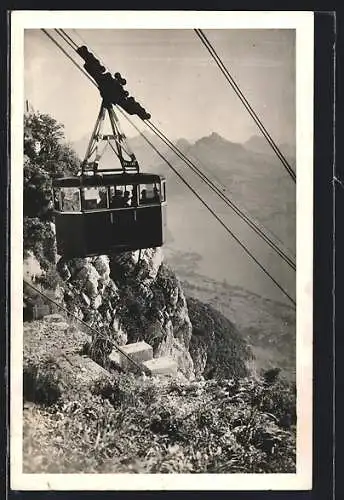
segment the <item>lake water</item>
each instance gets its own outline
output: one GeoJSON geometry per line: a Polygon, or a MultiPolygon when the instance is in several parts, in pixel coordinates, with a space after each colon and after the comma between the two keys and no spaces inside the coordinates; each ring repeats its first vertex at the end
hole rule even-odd
{"type": "MultiPolygon", "coordinates": [[[[182,254],[191,253],[199,254],[194,258],[195,271],[206,276],[221,282],[225,280],[231,285],[238,286],[271,299],[290,303],[276,286],[244,251],[234,239],[228,235],[220,224],[198,200],[190,193],[185,192],[185,194],[170,197],[168,204],[168,225],[170,236],[164,249],[167,259],[177,252],[180,256],[180,266],[177,259],[173,259],[176,272],[182,271],[184,265],[182,254]]],[[[251,250],[254,255],[294,299],[295,296],[295,272],[277,255],[245,224],[227,207],[208,194],[206,199],[215,211],[240,239],[251,250]]],[[[281,228],[286,217],[281,216],[281,228]]]]}

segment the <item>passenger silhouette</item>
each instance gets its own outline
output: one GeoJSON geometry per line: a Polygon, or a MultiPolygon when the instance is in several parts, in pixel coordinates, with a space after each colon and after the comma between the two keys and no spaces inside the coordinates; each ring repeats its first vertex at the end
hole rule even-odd
{"type": "Polygon", "coordinates": [[[103,191],[101,191],[100,194],[100,200],[98,204],[98,208],[107,208],[107,193],[103,191]]]}
{"type": "Polygon", "coordinates": [[[153,197],[153,201],[156,202],[160,202],[160,196],[158,188],[155,185],[153,192],[154,193],[153,197]]]}
{"type": "Polygon", "coordinates": [[[143,189],[141,192],[141,196],[140,201],[142,204],[147,203],[147,193],[146,189],[143,189]]]}
{"type": "Polygon", "coordinates": [[[123,192],[119,190],[116,190],[114,196],[113,195],[111,206],[112,204],[112,208],[120,208],[124,206],[124,201],[123,192]]]}
{"type": "Polygon", "coordinates": [[[129,191],[125,191],[124,194],[124,207],[130,207],[131,205],[131,195],[129,191]]]}

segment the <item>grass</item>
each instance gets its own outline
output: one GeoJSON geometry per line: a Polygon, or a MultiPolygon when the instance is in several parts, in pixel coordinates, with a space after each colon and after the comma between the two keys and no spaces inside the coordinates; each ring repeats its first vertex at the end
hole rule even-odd
{"type": "Polygon", "coordinates": [[[69,362],[70,357],[78,357],[89,338],[70,324],[67,329],[46,320],[24,323],[24,421],[23,470],[27,473],[258,473],[295,472],[295,387],[285,381],[277,379],[268,384],[263,378],[248,377],[238,364],[231,372],[221,356],[235,357],[236,362],[248,355],[244,342],[238,340],[235,327],[210,307],[191,300],[189,308],[197,335],[208,344],[210,364],[224,368],[213,375],[217,378],[202,381],[186,382],[162,378],[135,377],[131,374],[111,373],[104,381],[96,372],[92,379],[87,367],[87,383],[78,385],[82,364],[69,362]],[[218,345],[213,342],[217,334],[218,345]]]}
{"type": "Polygon", "coordinates": [[[97,384],[91,392],[70,396],[66,395],[51,405],[32,405],[24,410],[24,471],[39,473],[114,473],[118,472],[137,473],[188,473],[221,472],[225,473],[250,472],[295,472],[295,416],[293,412],[293,397],[280,380],[271,386],[265,386],[262,380],[249,379],[181,383],[175,380],[147,378],[139,378],[126,374],[116,374],[109,382],[97,384]]]}

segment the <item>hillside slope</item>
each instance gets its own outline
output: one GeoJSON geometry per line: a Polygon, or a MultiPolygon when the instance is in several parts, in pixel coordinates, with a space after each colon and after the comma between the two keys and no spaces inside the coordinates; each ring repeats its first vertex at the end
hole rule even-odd
{"type": "Polygon", "coordinates": [[[165,378],[138,377],[129,373],[108,372],[81,353],[87,337],[74,326],[42,320],[26,323],[24,330],[24,396],[23,473],[182,473],[295,472],[295,392],[284,380],[252,377],[202,381],[193,381],[165,378]]]}
{"type": "Polygon", "coordinates": [[[181,284],[173,271],[164,261],[161,249],[150,249],[139,252],[129,252],[114,256],[104,256],[66,261],[60,260],[57,265],[61,277],[54,291],[61,302],[75,316],[100,332],[93,335],[90,349],[94,360],[108,368],[108,357],[115,343],[120,345],[140,341],[144,341],[152,345],[155,357],[169,356],[177,361],[179,372],[188,379],[193,379],[197,375],[229,377],[235,375],[245,376],[248,372],[246,364],[251,357],[250,349],[246,345],[236,328],[218,312],[206,306],[191,300],[187,303],[181,284]],[[200,332],[207,337],[207,342],[203,343],[192,341],[200,332]],[[190,306],[194,320],[192,325],[189,313],[190,306]],[[215,351],[222,351],[222,354],[213,356],[215,351]],[[209,355],[208,362],[203,360],[209,355]],[[216,364],[216,371],[211,369],[216,364]]]}
{"type": "MultiPolygon", "coordinates": [[[[212,224],[209,231],[204,217],[170,176],[169,181],[169,224],[171,244],[181,244],[183,257],[170,267],[164,259],[161,248],[112,255],[65,260],[56,255],[55,234],[51,211],[51,178],[66,172],[76,173],[79,163],[73,151],[61,142],[63,127],[48,115],[25,116],[24,161],[24,275],[38,290],[24,286],[24,439],[24,472],[295,472],[295,386],[280,378],[278,369],[263,371],[259,377],[255,370],[252,353],[235,314],[240,308],[218,310],[224,303],[220,300],[214,309],[208,302],[215,298],[190,293],[186,298],[177,268],[185,266],[184,256],[190,247],[206,256],[208,264],[215,264],[222,279],[228,277],[235,286],[237,279],[243,287],[255,287],[263,294],[259,278],[230,244],[227,248],[212,224]],[[167,377],[142,376],[113,359],[113,348],[138,341],[148,342],[150,355],[171,357],[175,368],[167,377]],[[46,298],[40,295],[39,290],[55,302],[53,312],[63,309],[63,318],[60,314],[47,315],[39,322],[29,317],[43,315],[46,298]],[[37,155],[34,147],[37,138],[42,151],[37,155]]],[[[265,182],[272,165],[262,157],[255,163],[256,154],[213,134],[192,145],[180,140],[183,149],[199,152],[214,173],[217,167],[240,192],[249,185],[247,179],[252,177],[251,190],[253,205],[280,183],[279,174],[271,174],[272,182],[265,182]]],[[[265,314],[257,322],[259,332],[265,332],[265,314]]],[[[281,212],[287,208],[278,200],[281,212]]]]}
{"type": "Polygon", "coordinates": [[[249,348],[233,324],[212,307],[192,298],[186,300],[180,282],[162,260],[161,250],[142,251],[140,261],[134,253],[61,262],[58,267],[63,278],[57,282],[54,296],[76,316],[98,330],[98,334],[91,332],[74,319],[54,315],[40,321],[24,322],[24,471],[38,473],[182,473],[295,472],[295,387],[271,372],[259,376],[250,374],[249,365],[252,356],[249,348]],[[120,372],[108,362],[114,341],[121,344],[137,340],[147,340],[154,346],[155,356],[166,352],[177,360],[180,377],[149,377],[120,372]]]}

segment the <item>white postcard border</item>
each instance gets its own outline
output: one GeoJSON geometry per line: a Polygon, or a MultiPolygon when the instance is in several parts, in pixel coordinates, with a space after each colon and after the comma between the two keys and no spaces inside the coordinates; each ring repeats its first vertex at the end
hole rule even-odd
{"type": "Polygon", "coordinates": [[[299,490],[312,488],[312,406],[313,264],[313,57],[314,48],[313,35],[314,18],[312,12],[267,12],[117,11],[12,11],[11,16],[11,254],[11,376],[10,385],[11,403],[10,442],[11,488],[17,490],[229,490],[299,490]],[[60,28],[147,29],[199,28],[210,29],[296,29],[297,129],[297,266],[300,270],[297,274],[297,415],[297,474],[139,474],[134,476],[126,474],[23,474],[22,467],[23,384],[22,379],[23,351],[22,298],[23,285],[22,280],[22,224],[23,202],[22,198],[24,71],[24,29],[60,28]]]}

